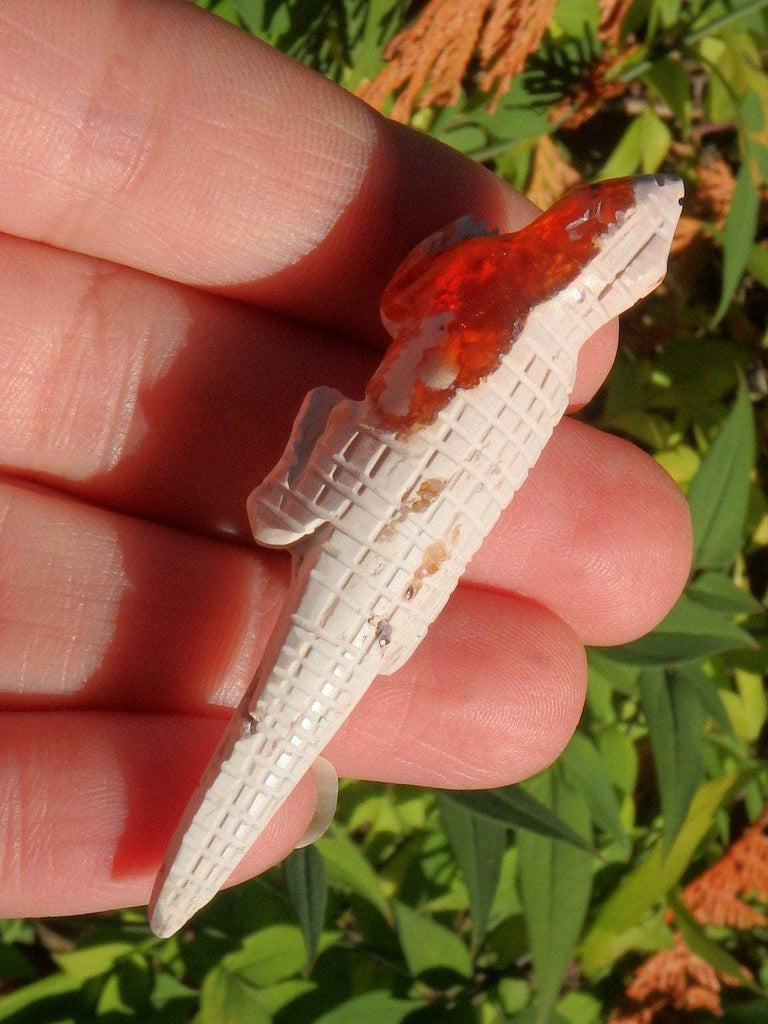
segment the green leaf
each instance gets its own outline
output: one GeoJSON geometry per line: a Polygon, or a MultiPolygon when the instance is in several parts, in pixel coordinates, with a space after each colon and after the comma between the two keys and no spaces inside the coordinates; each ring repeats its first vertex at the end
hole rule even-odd
{"type": "MultiPolygon", "coordinates": [[[[399,941],[409,969],[413,977],[427,975],[439,982],[435,975],[451,974],[469,978],[473,972],[472,960],[465,944],[458,936],[426,914],[423,914],[398,901],[395,905],[395,917],[399,941]]],[[[450,984],[450,978],[443,983],[450,984]]]]}
{"type": "Polygon", "coordinates": [[[572,738],[562,755],[560,761],[566,777],[585,798],[592,820],[608,833],[625,851],[629,851],[629,841],[621,822],[619,802],[602,758],[594,745],[583,733],[577,732],[572,738]]]}
{"type": "MultiPolygon", "coordinates": [[[[586,914],[592,882],[592,857],[584,851],[525,831],[517,839],[521,897],[524,909],[536,978],[536,1024],[546,1024],[555,1005],[586,914]]],[[[589,812],[582,794],[564,780],[557,771],[549,770],[531,781],[538,798],[549,806],[589,843],[591,838],[589,812]]]]}
{"type": "Polygon", "coordinates": [[[669,902],[675,914],[675,923],[690,951],[705,961],[722,974],[735,978],[741,978],[745,985],[749,985],[748,979],[744,975],[744,969],[741,964],[723,948],[708,938],[704,931],[697,921],[693,918],[688,909],[677,896],[672,895],[669,902]]]}
{"type": "Polygon", "coordinates": [[[453,791],[447,794],[450,799],[467,807],[476,813],[501,823],[510,828],[526,829],[550,838],[554,838],[586,850],[592,849],[582,837],[531,795],[520,784],[492,790],[464,791],[453,791]]]}
{"type": "Polygon", "coordinates": [[[690,689],[696,696],[705,714],[712,718],[724,732],[733,734],[733,728],[722,700],[720,689],[715,680],[706,675],[698,665],[685,665],[675,670],[675,675],[680,679],[681,683],[690,689]]]}
{"type": "Polygon", "coordinates": [[[755,647],[755,641],[749,633],[734,624],[720,613],[702,605],[683,594],[662,622],[650,633],[631,643],[611,648],[601,649],[601,655],[607,660],[648,668],[654,667],[663,668],[703,659],[726,650],[755,647]]]}
{"type": "Polygon", "coordinates": [[[438,803],[446,833],[453,849],[469,892],[473,926],[473,949],[479,948],[485,935],[490,911],[500,876],[503,855],[506,848],[506,828],[497,822],[479,814],[451,799],[449,795],[442,793],[438,795],[438,803]]]}
{"type": "Polygon", "coordinates": [[[237,1024],[241,1021],[271,1022],[273,1013],[292,1000],[316,987],[312,982],[291,977],[299,972],[307,962],[303,938],[295,925],[279,924],[263,928],[248,938],[243,948],[227,954],[204,977],[200,994],[200,1024],[237,1024]]]}
{"type": "Polygon", "coordinates": [[[11,981],[16,982],[29,982],[38,977],[38,972],[18,947],[10,943],[0,942],[0,982],[6,984],[11,981]]]}
{"type": "Polygon", "coordinates": [[[230,974],[236,974],[254,986],[262,987],[269,986],[298,974],[306,966],[306,953],[303,938],[294,924],[276,924],[262,928],[246,939],[243,948],[227,954],[220,961],[230,974]]]}
{"type": "Polygon", "coordinates": [[[720,571],[704,571],[686,587],[688,595],[701,604],[730,616],[756,614],[762,611],[762,604],[750,594],[739,588],[729,576],[720,571]]]}
{"type": "Polygon", "coordinates": [[[619,177],[633,174],[640,169],[645,173],[653,173],[658,170],[668,151],[672,140],[671,134],[665,123],[648,107],[632,121],[608,160],[601,169],[598,176],[601,179],[619,177]]]}
{"type": "Polygon", "coordinates": [[[680,60],[665,56],[655,61],[651,67],[643,75],[644,80],[660,97],[670,108],[678,119],[684,124],[688,123],[690,116],[690,104],[691,82],[689,75],[680,60]]]}
{"type": "Polygon", "coordinates": [[[351,892],[363,897],[373,904],[387,920],[391,920],[391,911],[378,878],[372,866],[354,843],[339,829],[334,827],[314,844],[324,860],[328,883],[347,892],[351,892]]]}
{"type": "Polygon", "coordinates": [[[327,890],[323,857],[313,846],[297,849],[283,862],[282,870],[287,892],[300,925],[307,953],[307,970],[311,970],[317,956],[319,940],[323,927],[327,902],[327,890]]]}
{"type": "Polygon", "coordinates": [[[600,730],[597,739],[597,744],[608,774],[613,783],[623,794],[628,795],[633,793],[638,777],[638,754],[635,744],[626,731],[615,728],[600,730]]]}
{"type": "Polygon", "coordinates": [[[55,973],[5,995],[0,1000],[0,1021],[13,1020],[14,1024],[39,1024],[44,1021],[56,1022],[74,1020],[76,1010],[80,1003],[79,997],[80,983],[74,976],[62,973],[55,973]]]}
{"type": "Polygon", "coordinates": [[[258,1000],[258,991],[238,977],[232,975],[221,966],[217,966],[207,973],[201,986],[199,1018],[200,1024],[233,1024],[237,1021],[249,1021],[249,1024],[271,1024],[271,1017],[258,1000]]]}
{"type": "Polygon", "coordinates": [[[567,1024],[600,1024],[604,1019],[604,1009],[601,1000],[591,993],[573,990],[565,994],[558,1002],[556,1011],[560,1018],[567,1024]]]}
{"type": "Polygon", "coordinates": [[[745,159],[738,172],[732,198],[723,233],[724,258],[723,267],[723,284],[721,298],[713,318],[713,324],[717,324],[728,309],[745,268],[757,230],[759,213],[759,193],[754,178],[751,160],[745,159]]]}
{"type": "Polygon", "coordinates": [[[112,969],[118,960],[134,952],[135,948],[133,944],[123,941],[111,941],[84,947],[70,952],[55,954],[53,958],[62,970],[81,982],[100,975],[112,969]]]}
{"type": "Polygon", "coordinates": [[[361,1022],[372,1022],[372,1024],[398,1024],[415,1011],[424,1007],[424,1003],[397,999],[382,991],[371,991],[346,1001],[339,1006],[316,1018],[313,1024],[361,1024],[361,1022]]]}
{"type": "Polygon", "coordinates": [[[754,742],[762,732],[766,721],[767,705],[765,682],[765,660],[757,672],[736,668],[733,674],[737,693],[723,690],[720,695],[736,734],[748,742],[754,742]]]}
{"type": "Polygon", "coordinates": [[[643,157],[643,126],[640,117],[636,117],[629,125],[608,159],[599,172],[598,178],[603,179],[625,176],[635,174],[640,167],[643,157]]]}
{"type": "Polygon", "coordinates": [[[663,901],[668,893],[678,882],[694,855],[700,843],[711,827],[716,811],[739,781],[739,776],[732,775],[706,782],[696,793],[685,821],[673,845],[665,857],[663,842],[658,841],[643,860],[625,876],[609,898],[603,902],[580,948],[582,966],[586,974],[591,975],[605,968],[633,947],[633,931],[650,909],[663,901]]]}
{"type": "Polygon", "coordinates": [[[750,479],[755,459],[755,433],[753,413],[747,387],[741,382],[735,403],[722,428],[704,457],[700,467],[689,488],[687,496],[693,520],[694,544],[694,566],[699,569],[728,569],[742,545],[749,501],[750,479]]]}
{"type": "Polygon", "coordinates": [[[701,731],[704,717],[697,692],[673,672],[650,670],[640,676],[640,690],[641,702],[648,726],[655,764],[664,822],[663,840],[666,848],[670,848],[681,828],[690,804],[703,776],[703,764],[701,748],[701,731]]]}

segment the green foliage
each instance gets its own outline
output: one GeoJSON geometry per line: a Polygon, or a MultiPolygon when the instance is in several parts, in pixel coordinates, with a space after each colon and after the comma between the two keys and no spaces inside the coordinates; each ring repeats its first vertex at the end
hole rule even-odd
{"type": "MultiPolygon", "coordinates": [[[[695,257],[683,252],[667,286],[625,320],[623,346],[606,387],[585,418],[647,448],[686,492],[693,521],[695,555],[691,579],[677,605],[652,633],[629,644],[590,652],[589,693],[582,723],[557,765],[525,784],[486,792],[439,794],[352,782],[342,784],[340,812],[330,834],[265,876],[219,896],[184,935],[162,942],[150,934],[141,910],[68,922],[0,922],[0,1022],[141,1022],[147,1024],[258,1022],[341,1024],[437,1021],[593,1024],[606,1020],[632,966],[673,941],[663,911],[671,905],[688,946],[718,969],[735,975],[742,962],[765,984],[768,958],[757,936],[701,927],[679,901],[679,887],[717,859],[761,810],[768,793],[764,740],[768,709],[764,681],[768,656],[768,498],[765,481],[765,384],[754,368],[765,364],[768,266],[765,184],[768,179],[768,0],[634,0],[624,21],[613,79],[637,82],[631,93],[604,101],[582,127],[567,127],[584,72],[611,50],[600,37],[598,0],[561,0],[549,33],[491,114],[470,69],[457,105],[418,111],[416,126],[490,167],[514,186],[527,188],[538,141],[550,135],[561,157],[585,178],[670,168],[686,177],[690,213],[701,224],[695,257]],[[690,202],[703,170],[717,159],[733,176],[736,189],[724,220],[690,202]]],[[[208,9],[351,89],[374,76],[383,64],[383,49],[414,9],[406,0],[196,0],[208,9]]],[[[758,987],[724,994],[727,1021],[765,1021],[766,997],[758,987]]]]}

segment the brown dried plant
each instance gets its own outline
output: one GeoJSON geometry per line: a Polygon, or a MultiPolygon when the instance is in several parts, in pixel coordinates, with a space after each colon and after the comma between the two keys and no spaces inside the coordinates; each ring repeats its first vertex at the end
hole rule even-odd
{"type": "MultiPolygon", "coordinates": [[[[643,963],[625,992],[625,1007],[620,1014],[612,1018],[613,1024],[659,1024],[663,1021],[680,1019],[676,1013],[704,1009],[717,1016],[722,1016],[721,993],[723,986],[736,986],[751,978],[745,967],[741,979],[721,973],[691,951],[676,929],[673,948],[656,953],[643,963]]],[[[741,930],[767,926],[768,917],[742,898],[748,895],[764,903],[768,900],[768,803],[761,816],[730,848],[722,858],[691,882],[681,893],[681,900],[700,924],[723,926],[741,930]]],[[[673,922],[673,911],[667,910],[667,922],[673,922]]]]}
{"type": "Polygon", "coordinates": [[[537,50],[557,6],[557,0],[429,0],[414,22],[395,36],[389,44],[384,55],[388,63],[376,77],[358,88],[357,94],[373,106],[381,109],[391,95],[400,90],[390,112],[390,117],[403,122],[410,121],[414,107],[422,108],[432,104],[445,105],[458,102],[463,76],[476,53],[481,71],[478,82],[481,91],[492,93],[488,110],[493,110],[501,97],[508,89],[513,77],[522,70],[527,56],[537,50]]]}
{"type": "Polygon", "coordinates": [[[533,152],[530,177],[526,193],[527,197],[542,209],[547,209],[569,189],[579,183],[581,176],[561,154],[556,144],[548,134],[538,140],[533,152]]]}
{"type": "Polygon", "coordinates": [[[690,245],[701,233],[705,222],[713,223],[718,228],[723,228],[730,207],[735,185],[735,177],[727,161],[720,155],[706,157],[696,170],[696,186],[694,194],[686,204],[687,209],[678,222],[672,249],[673,254],[677,254],[690,245]]]}
{"type": "Polygon", "coordinates": [[[620,96],[629,88],[630,83],[611,76],[614,69],[639,47],[636,43],[621,44],[621,24],[633,0],[600,0],[600,20],[596,36],[607,46],[599,59],[589,67],[577,84],[572,95],[563,99],[551,112],[552,121],[562,121],[562,126],[568,129],[575,129],[594,116],[607,100],[620,96]]]}

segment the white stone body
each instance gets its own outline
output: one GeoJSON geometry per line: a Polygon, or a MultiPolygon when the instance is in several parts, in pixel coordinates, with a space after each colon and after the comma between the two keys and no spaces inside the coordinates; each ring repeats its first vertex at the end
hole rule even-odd
{"type": "Polygon", "coordinates": [[[408,659],[449,597],[469,561],[525,479],[565,411],[574,384],[579,348],[597,329],[651,291],[663,277],[682,195],[682,184],[673,176],[635,179],[636,205],[603,241],[597,254],[569,286],[528,313],[524,328],[495,372],[472,389],[458,391],[430,425],[400,435],[381,426],[369,400],[354,403],[323,387],[307,396],[283,460],[248,500],[255,540],[272,547],[291,547],[295,570],[284,611],[270,641],[254,684],[232,720],[173,838],[153,898],[150,923],[159,935],[170,935],[212,898],[378,675],[391,673],[408,659]]]}

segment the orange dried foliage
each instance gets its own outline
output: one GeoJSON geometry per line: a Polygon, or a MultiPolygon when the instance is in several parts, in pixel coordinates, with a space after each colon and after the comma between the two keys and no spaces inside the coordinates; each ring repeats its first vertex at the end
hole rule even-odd
{"type": "Polygon", "coordinates": [[[392,119],[409,122],[415,107],[422,108],[431,104],[445,105],[457,102],[463,77],[473,56],[477,52],[482,73],[478,82],[482,91],[493,93],[489,106],[491,111],[509,87],[512,78],[523,68],[526,57],[537,49],[557,5],[557,0],[429,0],[415,21],[392,39],[385,52],[387,64],[375,78],[359,87],[356,93],[372,106],[381,109],[390,95],[401,89],[390,112],[392,119]]]}
{"type": "Polygon", "coordinates": [[[743,901],[741,897],[750,894],[763,903],[768,902],[768,837],[765,833],[768,826],[768,805],[760,818],[734,843],[722,858],[682,890],[681,898],[699,923],[731,927],[735,929],[747,929],[768,925],[768,919],[764,914],[743,901]]]}
{"type": "Polygon", "coordinates": [[[723,227],[730,207],[735,186],[735,177],[728,163],[720,155],[706,159],[696,170],[696,190],[687,205],[687,212],[680,218],[672,245],[672,253],[676,254],[688,247],[701,232],[703,221],[714,223],[719,228],[723,227]]]}
{"type": "Polygon", "coordinates": [[[608,45],[615,46],[619,45],[621,28],[625,15],[635,0],[599,0],[600,18],[598,29],[598,37],[608,45]]]}
{"type": "Polygon", "coordinates": [[[652,1024],[671,1010],[678,1011],[706,1010],[717,1016],[723,1015],[720,995],[723,984],[738,985],[740,980],[722,978],[712,966],[691,952],[680,935],[676,933],[674,939],[674,948],[654,954],[639,969],[633,981],[626,991],[628,1002],[636,1004],[628,1012],[612,1019],[612,1024],[652,1024]]]}
{"type": "Polygon", "coordinates": [[[597,32],[597,37],[605,43],[607,48],[597,61],[586,72],[577,84],[573,95],[560,102],[551,113],[551,118],[554,122],[564,117],[563,127],[571,130],[579,127],[596,114],[607,100],[620,96],[628,89],[630,83],[610,78],[612,70],[638,48],[638,44],[631,43],[620,48],[621,25],[627,12],[634,0],[600,0],[600,20],[597,32]]]}
{"type": "Polygon", "coordinates": [[[581,176],[562,156],[556,144],[549,135],[544,135],[537,143],[533,152],[530,180],[526,192],[527,197],[542,209],[548,209],[570,188],[580,182],[581,176]]]}
{"type": "Polygon", "coordinates": [[[735,177],[729,165],[722,156],[718,155],[707,160],[698,167],[697,174],[696,201],[702,216],[713,221],[719,227],[723,226],[730,207],[735,186],[735,177]]]}
{"type": "Polygon", "coordinates": [[[527,56],[537,50],[557,6],[557,0],[496,0],[479,45],[481,67],[485,70],[480,79],[480,88],[486,92],[493,92],[488,112],[493,111],[502,95],[508,90],[513,77],[523,69],[527,56]]]}
{"type": "MultiPolygon", "coordinates": [[[[741,984],[744,979],[723,975],[691,951],[678,931],[674,932],[674,948],[654,954],[643,963],[626,991],[625,1010],[612,1018],[612,1024],[659,1024],[668,1018],[671,1011],[690,1011],[704,1009],[717,1016],[722,1016],[721,992],[723,985],[734,986],[741,984]]],[[[762,815],[730,848],[722,858],[687,886],[681,893],[681,900],[700,924],[725,926],[742,930],[768,924],[768,917],[742,900],[747,893],[764,902],[768,901],[768,804],[762,815]]],[[[667,920],[671,923],[674,914],[668,909],[667,920]]],[[[751,978],[749,972],[743,967],[744,978],[751,978]]]]}
{"type": "Polygon", "coordinates": [[[550,120],[557,121],[563,118],[562,127],[572,130],[579,127],[595,115],[607,100],[620,96],[629,88],[630,83],[608,77],[615,66],[638,48],[638,44],[632,44],[619,52],[605,51],[597,61],[589,68],[576,85],[574,93],[557,104],[550,114],[550,120]]]}

